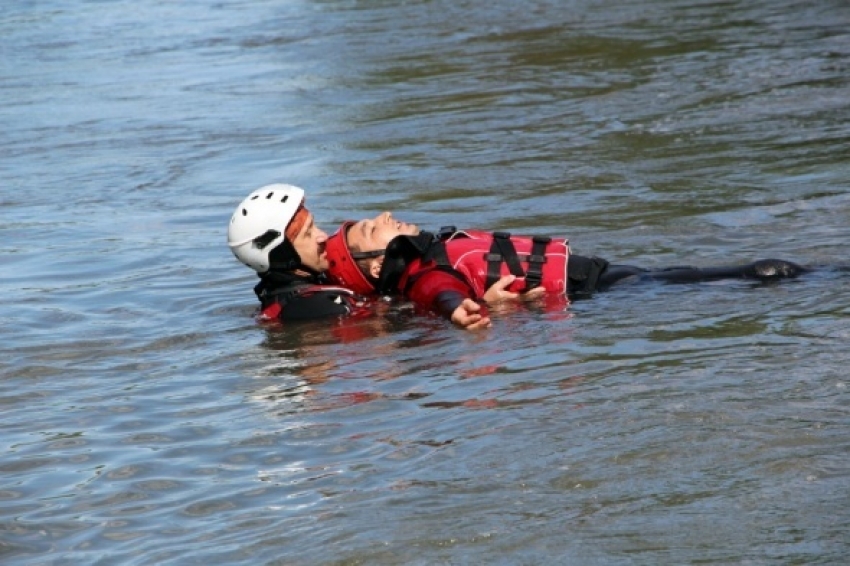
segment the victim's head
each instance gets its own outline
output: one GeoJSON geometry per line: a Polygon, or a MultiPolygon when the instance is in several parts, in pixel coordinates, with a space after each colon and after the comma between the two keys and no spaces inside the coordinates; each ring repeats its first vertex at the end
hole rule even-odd
{"type": "Polygon", "coordinates": [[[334,281],[362,294],[374,292],[374,283],[377,279],[383,263],[385,249],[394,238],[401,235],[415,236],[419,234],[419,226],[397,220],[390,212],[383,212],[374,218],[344,223],[338,231],[328,239],[327,244],[329,266],[328,274],[334,281]]]}

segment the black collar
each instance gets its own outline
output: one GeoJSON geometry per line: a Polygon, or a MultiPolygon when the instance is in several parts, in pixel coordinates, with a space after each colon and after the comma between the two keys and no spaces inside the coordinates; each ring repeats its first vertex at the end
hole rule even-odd
{"type": "Polygon", "coordinates": [[[398,284],[408,264],[415,259],[423,257],[437,240],[433,233],[423,231],[415,236],[397,236],[388,244],[376,287],[378,293],[387,295],[399,293],[398,284]]]}

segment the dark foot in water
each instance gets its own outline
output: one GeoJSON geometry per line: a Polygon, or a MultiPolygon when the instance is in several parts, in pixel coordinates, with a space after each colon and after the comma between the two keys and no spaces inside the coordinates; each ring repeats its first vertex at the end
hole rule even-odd
{"type": "Polygon", "coordinates": [[[794,278],[808,271],[806,268],[788,261],[775,259],[767,259],[754,262],[745,267],[745,276],[748,277],[763,280],[773,280],[789,278],[794,278]]]}

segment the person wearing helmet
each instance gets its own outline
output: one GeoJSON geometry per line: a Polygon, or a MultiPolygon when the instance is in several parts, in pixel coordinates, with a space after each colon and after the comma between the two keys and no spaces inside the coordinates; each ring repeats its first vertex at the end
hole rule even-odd
{"type": "Polygon", "coordinates": [[[236,207],[228,227],[228,244],[237,259],[258,273],[260,280],[254,290],[261,304],[260,319],[282,321],[348,315],[364,308],[363,298],[349,289],[328,284],[323,272],[328,268],[328,262],[325,248],[327,234],[316,226],[312,215],[305,206],[304,190],[296,186],[284,184],[270,184],[255,190],[236,207]]]}
{"type": "Polygon", "coordinates": [[[438,235],[422,231],[415,225],[398,221],[387,211],[372,219],[345,222],[326,242],[329,263],[328,274],[330,280],[360,293],[401,294],[420,306],[438,312],[464,328],[464,318],[482,309],[475,301],[496,302],[503,298],[512,299],[529,289],[566,295],[572,299],[586,297],[625,281],[654,280],[671,283],[689,283],[728,279],[750,279],[764,281],[795,277],[808,269],[784,260],[767,259],[739,266],[705,268],[679,267],[650,270],[627,265],[614,265],[601,258],[579,256],[570,253],[568,241],[541,237],[512,236],[502,232],[459,231],[452,227],[442,229],[438,235]]]}

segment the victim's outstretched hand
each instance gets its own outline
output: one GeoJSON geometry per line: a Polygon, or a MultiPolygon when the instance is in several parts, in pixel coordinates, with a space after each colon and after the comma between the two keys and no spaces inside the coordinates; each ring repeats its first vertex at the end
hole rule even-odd
{"type": "Polygon", "coordinates": [[[477,330],[490,327],[491,323],[490,318],[481,314],[480,312],[482,308],[479,304],[472,300],[467,298],[452,312],[451,321],[456,325],[467,330],[477,330]]]}

